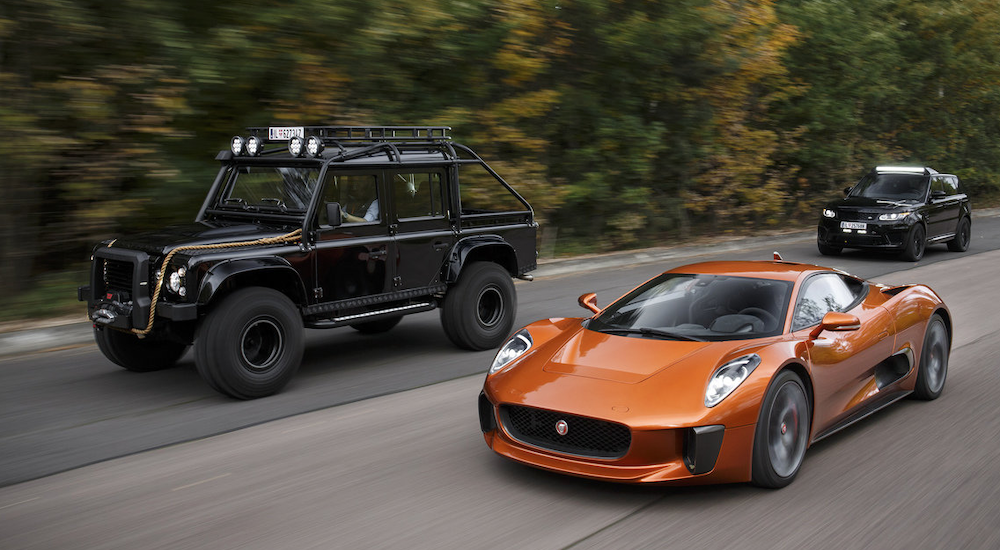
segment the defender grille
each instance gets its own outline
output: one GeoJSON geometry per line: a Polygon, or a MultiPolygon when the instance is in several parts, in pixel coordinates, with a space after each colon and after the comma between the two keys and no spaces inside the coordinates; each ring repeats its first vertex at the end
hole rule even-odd
{"type": "Polygon", "coordinates": [[[506,430],[516,439],[534,446],[575,455],[600,458],[619,458],[625,455],[629,448],[631,440],[631,434],[629,428],[621,424],[584,417],[528,407],[512,405],[501,405],[500,410],[500,417],[506,430]],[[565,435],[559,435],[556,431],[556,422],[564,420],[569,427],[565,435]]]}
{"type": "Polygon", "coordinates": [[[104,259],[103,276],[106,291],[123,291],[131,293],[133,288],[133,277],[134,269],[132,263],[120,260],[110,259],[104,259]]]}

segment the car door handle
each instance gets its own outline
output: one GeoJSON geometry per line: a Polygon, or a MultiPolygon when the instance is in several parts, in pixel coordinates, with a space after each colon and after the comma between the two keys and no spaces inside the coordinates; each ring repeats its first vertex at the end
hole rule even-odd
{"type": "Polygon", "coordinates": [[[877,338],[881,341],[889,335],[889,332],[886,330],[879,334],[877,338]]]}
{"type": "Polygon", "coordinates": [[[378,259],[383,258],[387,256],[387,252],[384,248],[382,249],[378,249],[370,251],[368,255],[369,259],[378,259]]]}
{"type": "Polygon", "coordinates": [[[450,245],[448,242],[444,241],[435,241],[432,245],[433,249],[437,251],[439,251],[447,249],[450,245]]]}

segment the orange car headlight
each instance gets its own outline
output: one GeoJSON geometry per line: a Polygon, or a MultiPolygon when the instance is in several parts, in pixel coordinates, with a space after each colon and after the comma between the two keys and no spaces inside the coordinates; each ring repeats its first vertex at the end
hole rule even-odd
{"type": "Polygon", "coordinates": [[[714,407],[729,395],[746,379],[761,362],[760,355],[752,354],[737,358],[719,367],[712,376],[707,386],[704,403],[706,407],[714,407]]]}
{"type": "Polygon", "coordinates": [[[522,329],[513,336],[498,352],[489,370],[489,374],[493,374],[501,370],[530,349],[533,343],[530,333],[526,329],[522,329]]]}

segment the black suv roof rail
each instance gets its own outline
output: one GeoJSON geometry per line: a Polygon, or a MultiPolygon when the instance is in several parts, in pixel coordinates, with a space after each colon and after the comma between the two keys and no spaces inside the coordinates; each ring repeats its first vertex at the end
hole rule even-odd
{"type": "MultiPolygon", "coordinates": [[[[452,140],[448,133],[452,129],[447,126],[302,126],[303,131],[305,139],[314,134],[326,143],[351,142],[373,143],[396,142],[438,144],[452,140]]],[[[277,139],[271,139],[269,129],[274,127],[247,127],[250,134],[258,137],[265,143],[282,143],[287,142],[287,138],[277,139]]]]}

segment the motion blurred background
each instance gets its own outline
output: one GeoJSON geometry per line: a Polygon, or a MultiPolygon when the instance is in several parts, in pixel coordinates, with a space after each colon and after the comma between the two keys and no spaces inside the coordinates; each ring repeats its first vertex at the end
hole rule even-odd
{"type": "Polygon", "coordinates": [[[540,220],[543,255],[563,255],[667,244],[701,234],[812,227],[819,207],[877,163],[921,163],[961,176],[977,207],[1000,199],[1000,7],[996,0],[504,0],[382,0],[211,2],[188,0],[4,0],[0,5],[0,206],[0,321],[84,311],[75,300],[75,287],[87,281],[86,266],[93,243],[116,235],[192,219],[218,168],[212,157],[247,126],[275,124],[449,125],[456,140],[473,147],[532,203],[540,220]]]}

